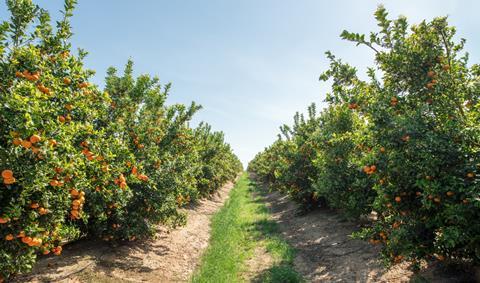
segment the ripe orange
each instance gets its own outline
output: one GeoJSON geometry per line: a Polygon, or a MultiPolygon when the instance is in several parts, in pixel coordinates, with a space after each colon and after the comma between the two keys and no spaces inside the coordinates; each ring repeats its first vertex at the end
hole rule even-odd
{"type": "Polygon", "coordinates": [[[32,135],[29,140],[30,140],[31,143],[34,144],[41,141],[41,137],[38,135],[32,135]]]}
{"type": "Polygon", "coordinates": [[[401,202],[401,197],[400,196],[397,196],[396,195],[395,200],[397,203],[401,202]]]}
{"type": "Polygon", "coordinates": [[[70,191],[71,196],[73,197],[77,197],[79,195],[79,191],[74,188],[73,187],[70,191]]]}
{"type": "Polygon", "coordinates": [[[445,72],[446,71],[450,70],[450,66],[446,64],[447,65],[443,65],[442,68],[445,72]]]}
{"type": "Polygon", "coordinates": [[[23,237],[21,241],[26,244],[30,244],[31,243],[33,239],[30,237],[27,236],[23,237]]]}
{"type": "Polygon", "coordinates": [[[455,192],[449,191],[445,194],[448,196],[452,196],[455,194],[453,193],[455,192]]]}
{"type": "Polygon", "coordinates": [[[38,203],[34,202],[30,204],[30,208],[35,209],[39,208],[40,206],[38,203]]]}
{"type": "Polygon", "coordinates": [[[64,78],[63,80],[64,84],[69,85],[71,83],[71,79],[67,78],[64,78]]]}
{"type": "Polygon", "coordinates": [[[59,122],[64,123],[66,120],[64,116],[59,116],[58,119],[59,122]]]}
{"type": "Polygon", "coordinates": [[[9,234],[5,236],[5,240],[8,241],[10,241],[14,239],[14,235],[13,234],[9,234]]]}
{"type": "Polygon", "coordinates": [[[146,182],[147,181],[149,180],[149,177],[143,174],[142,174],[138,176],[139,179],[146,182]]]}
{"type": "Polygon", "coordinates": [[[1,173],[1,176],[5,179],[9,179],[13,178],[13,171],[8,169],[5,169],[7,170],[3,170],[1,173]]]}
{"type": "Polygon", "coordinates": [[[44,215],[48,213],[48,210],[42,207],[41,206],[38,210],[38,211],[40,215],[44,215]]]}
{"type": "Polygon", "coordinates": [[[21,144],[22,140],[18,138],[16,138],[13,140],[13,144],[16,146],[22,145],[21,144]]]}
{"type": "Polygon", "coordinates": [[[32,145],[30,141],[24,140],[21,142],[21,144],[23,147],[28,149],[31,148],[32,145]]]}
{"type": "Polygon", "coordinates": [[[385,147],[381,147],[380,150],[381,153],[384,153],[386,151],[385,147]]]}
{"type": "Polygon", "coordinates": [[[467,177],[470,178],[474,178],[475,177],[475,173],[471,172],[469,172],[468,174],[467,172],[467,177]]]}
{"type": "Polygon", "coordinates": [[[433,71],[428,71],[427,74],[428,77],[431,78],[435,77],[436,73],[433,71]]]}

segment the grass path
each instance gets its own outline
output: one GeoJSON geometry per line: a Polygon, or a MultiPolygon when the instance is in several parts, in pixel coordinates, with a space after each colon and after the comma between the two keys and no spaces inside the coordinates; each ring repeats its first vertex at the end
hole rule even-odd
{"type": "Polygon", "coordinates": [[[301,278],[293,268],[293,263],[295,252],[280,236],[277,223],[271,220],[271,216],[263,201],[262,191],[244,174],[231,192],[228,200],[219,212],[215,214],[212,220],[212,228],[209,246],[204,254],[199,268],[192,278],[192,282],[241,282],[245,281],[266,282],[302,282],[301,278]]]}

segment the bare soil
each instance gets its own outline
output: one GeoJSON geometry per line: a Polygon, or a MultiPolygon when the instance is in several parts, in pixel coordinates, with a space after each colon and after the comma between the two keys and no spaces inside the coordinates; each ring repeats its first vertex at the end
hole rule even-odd
{"type": "MultiPolygon", "coordinates": [[[[410,282],[420,278],[409,271],[405,263],[394,266],[388,270],[384,268],[380,261],[379,248],[363,241],[350,238],[351,233],[359,229],[358,224],[343,220],[339,213],[325,209],[313,211],[303,216],[299,216],[295,213],[299,210],[296,205],[278,192],[266,194],[265,200],[274,218],[279,224],[282,236],[298,251],[294,262],[295,269],[309,282],[410,282]]],[[[466,274],[455,272],[450,274],[436,265],[432,265],[420,274],[428,282],[474,282],[480,278],[472,274],[466,274]]]]}
{"type": "Polygon", "coordinates": [[[223,204],[228,197],[229,192],[234,184],[228,183],[217,194],[208,199],[200,200],[196,205],[186,209],[187,217],[187,222],[186,226],[171,230],[166,227],[158,227],[158,232],[155,239],[127,243],[116,247],[108,246],[104,242],[86,241],[80,241],[64,247],[63,255],[59,257],[52,256],[40,259],[30,274],[17,278],[17,282],[153,282],[184,282],[188,280],[198,264],[202,254],[208,245],[210,234],[210,218],[223,204]]]}

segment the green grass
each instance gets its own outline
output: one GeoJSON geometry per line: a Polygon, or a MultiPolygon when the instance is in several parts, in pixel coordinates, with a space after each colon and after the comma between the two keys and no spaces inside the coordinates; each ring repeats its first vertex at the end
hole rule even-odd
{"type": "Polygon", "coordinates": [[[255,277],[254,281],[265,282],[303,282],[300,276],[293,268],[294,250],[280,237],[277,223],[271,220],[269,212],[262,200],[262,192],[244,173],[230,193],[229,199],[218,213],[213,216],[211,237],[209,245],[203,257],[199,268],[192,278],[192,282],[242,282],[241,274],[247,267],[245,263],[247,259],[251,258],[256,247],[262,247],[270,254],[274,263],[269,269],[255,277]]]}

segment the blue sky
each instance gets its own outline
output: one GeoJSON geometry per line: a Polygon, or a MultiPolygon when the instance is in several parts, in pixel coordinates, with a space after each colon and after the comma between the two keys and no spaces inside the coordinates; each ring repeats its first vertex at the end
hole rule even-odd
{"type": "MultiPolygon", "coordinates": [[[[85,66],[98,71],[93,81],[102,86],[106,69],[110,66],[122,67],[130,57],[134,60],[137,74],[146,73],[159,76],[162,82],[173,82],[169,103],[188,103],[193,100],[203,105],[204,109],[197,115],[194,122],[204,120],[212,124],[214,129],[224,131],[228,141],[245,164],[258,152],[275,140],[279,125],[292,122],[292,117],[297,110],[304,111],[311,102],[318,102],[320,106],[330,85],[318,81],[319,74],[326,69],[328,64],[323,53],[328,50],[364,71],[366,66],[372,64],[373,54],[367,48],[357,47],[340,39],[339,34],[343,29],[365,33],[376,29],[373,13],[378,4],[384,4],[392,17],[404,15],[413,23],[439,16],[449,15],[451,24],[457,26],[458,36],[467,39],[466,49],[471,52],[471,62],[478,62],[480,53],[473,53],[480,45],[480,39],[477,35],[480,25],[478,14],[480,2],[475,0],[457,1],[414,1],[408,0],[382,1],[258,0],[206,0],[202,1],[186,0],[181,1],[169,0],[80,0],[73,21],[73,45],[90,51],[85,66]]],[[[58,12],[64,3],[60,0],[33,1],[51,11],[54,18],[59,16],[58,12]]],[[[8,16],[4,1],[0,1],[0,16],[3,20],[8,16]]]]}

